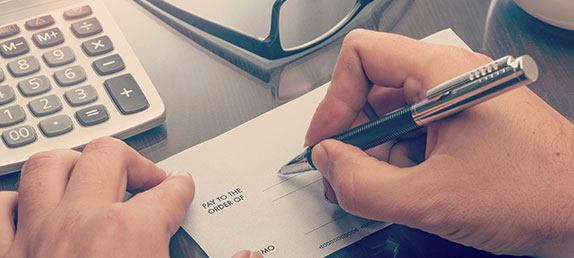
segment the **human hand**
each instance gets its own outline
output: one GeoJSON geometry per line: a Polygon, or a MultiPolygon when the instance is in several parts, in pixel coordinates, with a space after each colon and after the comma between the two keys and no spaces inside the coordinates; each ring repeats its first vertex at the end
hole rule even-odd
{"type": "Polygon", "coordinates": [[[425,43],[393,34],[358,30],[350,33],[344,41],[327,95],[317,109],[306,136],[306,145],[319,144],[313,149],[312,160],[324,177],[327,198],[353,214],[372,219],[399,223],[430,232],[455,242],[500,254],[530,255],[555,257],[568,256],[574,252],[574,161],[574,126],[526,87],[514,90],[427,127],[426,138],[415,136],[385,144],[364,152],[357,148],[334,140],[320,141],[369,120],[362,111],[368,101],[380,115],[423,98],[427,90],[453,77],[492,61],[488,57],[458,48],[425,43]]]}
{"type": "Polygon", "coordinates": [[[0,192],[0,257],[169,257],[169,239],[177,231],[194,196],[194,183],[191,175],[185,172],[166,175],[164,171],[119,140],[111,138],[101,138],[89,143],[82,153],[70,150],[56,150],[33,155],[22,167],[19,189],[19,193],[9,192],[0,192]],[[127,201],[122,203],[127,189],[137,194],[127,201]],[[17,202],[17,224],[15,228],[12,215],[17,202]]]}

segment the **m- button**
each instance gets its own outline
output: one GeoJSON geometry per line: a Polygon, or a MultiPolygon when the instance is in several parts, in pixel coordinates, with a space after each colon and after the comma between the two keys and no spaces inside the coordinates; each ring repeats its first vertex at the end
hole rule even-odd
{"type": "Polygon", "coordinates": [[[111,96],[113,101],[118,108],[122,114],[131,114],[139,112],[148,108],[149,104],[143,93],[141,89],[131,74],[126,74],[110,79],[109,79],[104,82],[105,87],[109,95],[111,96]]]}
{"type": "Polygon", "coordinates": [[[30,51],[30,49],[27,43],[23,37],[19,37],[11,40],[0,43],[0,54],[5,58],[9,58],[21,55],[26,53],[30,51]]]}

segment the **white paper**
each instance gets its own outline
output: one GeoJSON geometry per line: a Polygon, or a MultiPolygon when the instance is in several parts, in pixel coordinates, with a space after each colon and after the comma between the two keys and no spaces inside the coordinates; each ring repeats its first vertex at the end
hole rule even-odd
{"type": "MultiPolygon", "coordinates": [[[[323,257],[359,240],[364,237],[388,225],[388,223],[371,221],[348,214],[335,205],[325,202],[320,172],[310,172],[290,177],[277,176],[277,169],[303,150],[304,137],[314,111],[326,92],[327,86],[325,85],[301,97],[262,115],[222,135],[177,154],[157,164],[167,171],[188,171],[193,174],[196,184],[196,196],[187,214],[182,226],[210,257],[230,257],[238,251],[245,249],[259,251],[267,257],[323,257]]],[[[469,49],[452,30],[447,29],[428,37],[425,41],[460,46],[469,49]]]]}

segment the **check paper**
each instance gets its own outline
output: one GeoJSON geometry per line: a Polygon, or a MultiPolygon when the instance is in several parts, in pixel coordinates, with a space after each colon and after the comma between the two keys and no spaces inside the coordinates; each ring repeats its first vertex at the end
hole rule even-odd
{"type": "MultiPolygon", "coordinates": [[[[304,137],[315,109],[326,93],[326,84],[301,97],[262,115],[222,135],[177,154],[157,164],[167,171],[188,171],[193,174],[196,184],[196,193],[182,226],[210,257],[230,257],[237,252],[244,249],[260,251],[265,257],[324,257],[390,224],[367,220],[348,214],[337,206],[324,200],[322,180],[321,174],[317,172],[309,172],[288,177],[278,175],[277,170],[288,161],[303,150],[304,137]]],[[[449,29],[430,36],[428,41],[464,46],[463,42],[449,29]]]]}

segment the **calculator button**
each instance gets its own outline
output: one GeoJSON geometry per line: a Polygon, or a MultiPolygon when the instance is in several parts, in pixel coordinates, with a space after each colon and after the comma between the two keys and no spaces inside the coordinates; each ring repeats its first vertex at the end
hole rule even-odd
{"type": "Polygon", "coordinates": [[[100,59],[93,62],[93,66],[96,71],[99,75],[107,75],[121,71],[125,68],[125,66],[121,57],[117,54],[111,56],[100,59]]]}
{"type": "Polygon", "coordinates": [[[76,112],[75,113],[76,118],[81,125],[86,126],[90,126],[98,124],[106,121],[110,118],[106,109],[103,105],[96,105],[86,108],[82,109],[76,112]]]}
{"type": "Polygon", "coordinates": [[[67,102],[72,106],[79,106],[87,104],[97,100],[98,97],[96,91],[93,86],[89,85],[84,86],[80,87],[70,90],[66,91],[64,95],[67,102]]]}
{"type": "Polygon", "coordinates": [[[91,56],[95,56],[107,53],[113,50],[114,48],[112,43],[108,36],[103,36],[85,42],[82,44],[82,48],[87,55],[91,56]]]}
{"type": "Polygon", "coordinates": [[[50,51],[43,54],[43,58],[46,63],[51,67],[55,67],[65,65],[75,61],[75,55],[72,49],[68,47],[63,47],[61,48],[55,49],[50,51]]]}
{"type": "Polygon", "coordinates": [[[23,37],[19,37],[11,40],[0,43],[0,54],[5,58],[9,58],[14,57],[25,54],[26,53],[30,51],[30,49],[26,41],[23,37]]]}
{"type": "Polygon", "coordinates": [[[48,137],[53,137],[61,135],[66,133],[72,131],[73,125],[72,120],[66,115],[60,115],[42,121],[39,123],[39,127],[43,134],[48,137]]]}
{"type": "Polygon", "coordinates": [[[68,20],[76,19],[84,17],[89,15],[92,14],[92,10],[90,6],[88,5],[84,5],[86,6],[83,6],[71,9],[64,12],[64,18],[68,20]]]}
{"type": "Polygon", "coordinates": [[[131,74],[126,74],[110,79],[106,80],[104,83],[106,89],[108,93],[112,98],[113,101],[118,108],[122,114],[130,114],[138,112],[146,109],[149,105],[147,100],[144,95],[139,86],[131,74]]]}
{"type": "Polygon", "coordinates": [[[0,28],[0,39],[5,38],[18,34],[20,31],[19,26],[16,24],[13,24],[1,27],[0,28]]]}
{"type": "Polygon", "coordinates": [[[18,84],[18,88],[22,94],[23,95],[27,97],[35,96],[46,92],[50,90],[51,86],[49,79],[46,76],[43,75],[35,77],[19,82],[18,84]]]}
{"type": "Polygon", "coordinates": [[[15,105],[9,107],[0,109],[0,127],[5,127],[13,125],[21,122],[25,120],[26,116],[24,112],[24,109],[19,105],[15,105]]]}
{"type": "Polygon", "coordinates": [[[57,71],[54,73],[54,77],[57,83],[61,86],[68,86],[72,85],[77,84],[86,80],[87,78],[85,71],[81,66],[75,66],[68,68],[57,71]]]}
{"type": "Polygon", "coordinates": [[[0,67],[0,82],[4,81],[5,80],[5,76],[3,71],[0,67]]]}
{"type": "Polygon", "coordinates": [[[78,37],[82,38],[98,34],[98,33],[102,32],[102,27],[98,20],[95,18],[92,18],[73,23],[71,27],[72,32],[78,37]]]}
{"type": "Polygon", "coordinates": [[[5,143],[9,147],[14,148],[23,146],[29,144],[33,142],[37,139],[36,133],[33,127],[28,125],[27,125],[9,130],[3,132],[2,137],[5,143]]]}
{"type": "Polygon", "coordinates": [[[0,86],[0,105],[3,105],[11,102],[15,99],[15,95],[13,90],[10,86],[6,85],[2,86],[0,86]]]}
{"type": "Polygon", "coordinates": [[[55,23],[55,22],[54,18],[50,15],[45,15],[47,16],[44,16],[36,18],[26,21],[25,25],[28,30],[33,30],[43,28],[51,25],[55,23]]]}
{"type": "Polygon", "coordinates": [[[29,102],[28,106],[31,112],[37,117],[49,115],[59,111],[62,109],[62,104],[58,97],[54,95],[50,95],[29,102]]]}
{"type": "Polygon", "coordinates": [[[33,56],[29,56],[13,61],[9,62],[7,66],[9,70],[14,77],[20,77],[32,74],[39,71],[40,69],[40,65],[37,59],[33,56]]]}
{"type": "Polygon", "coordinates": [[[64,38],[62,32],[57,28],[53,28],[51,29],[45,30],[41,32],[35,33],[32,38],[36,45],[40,48],[45,48],[55,46],[60,44],[64,42],[64,38]]]}

